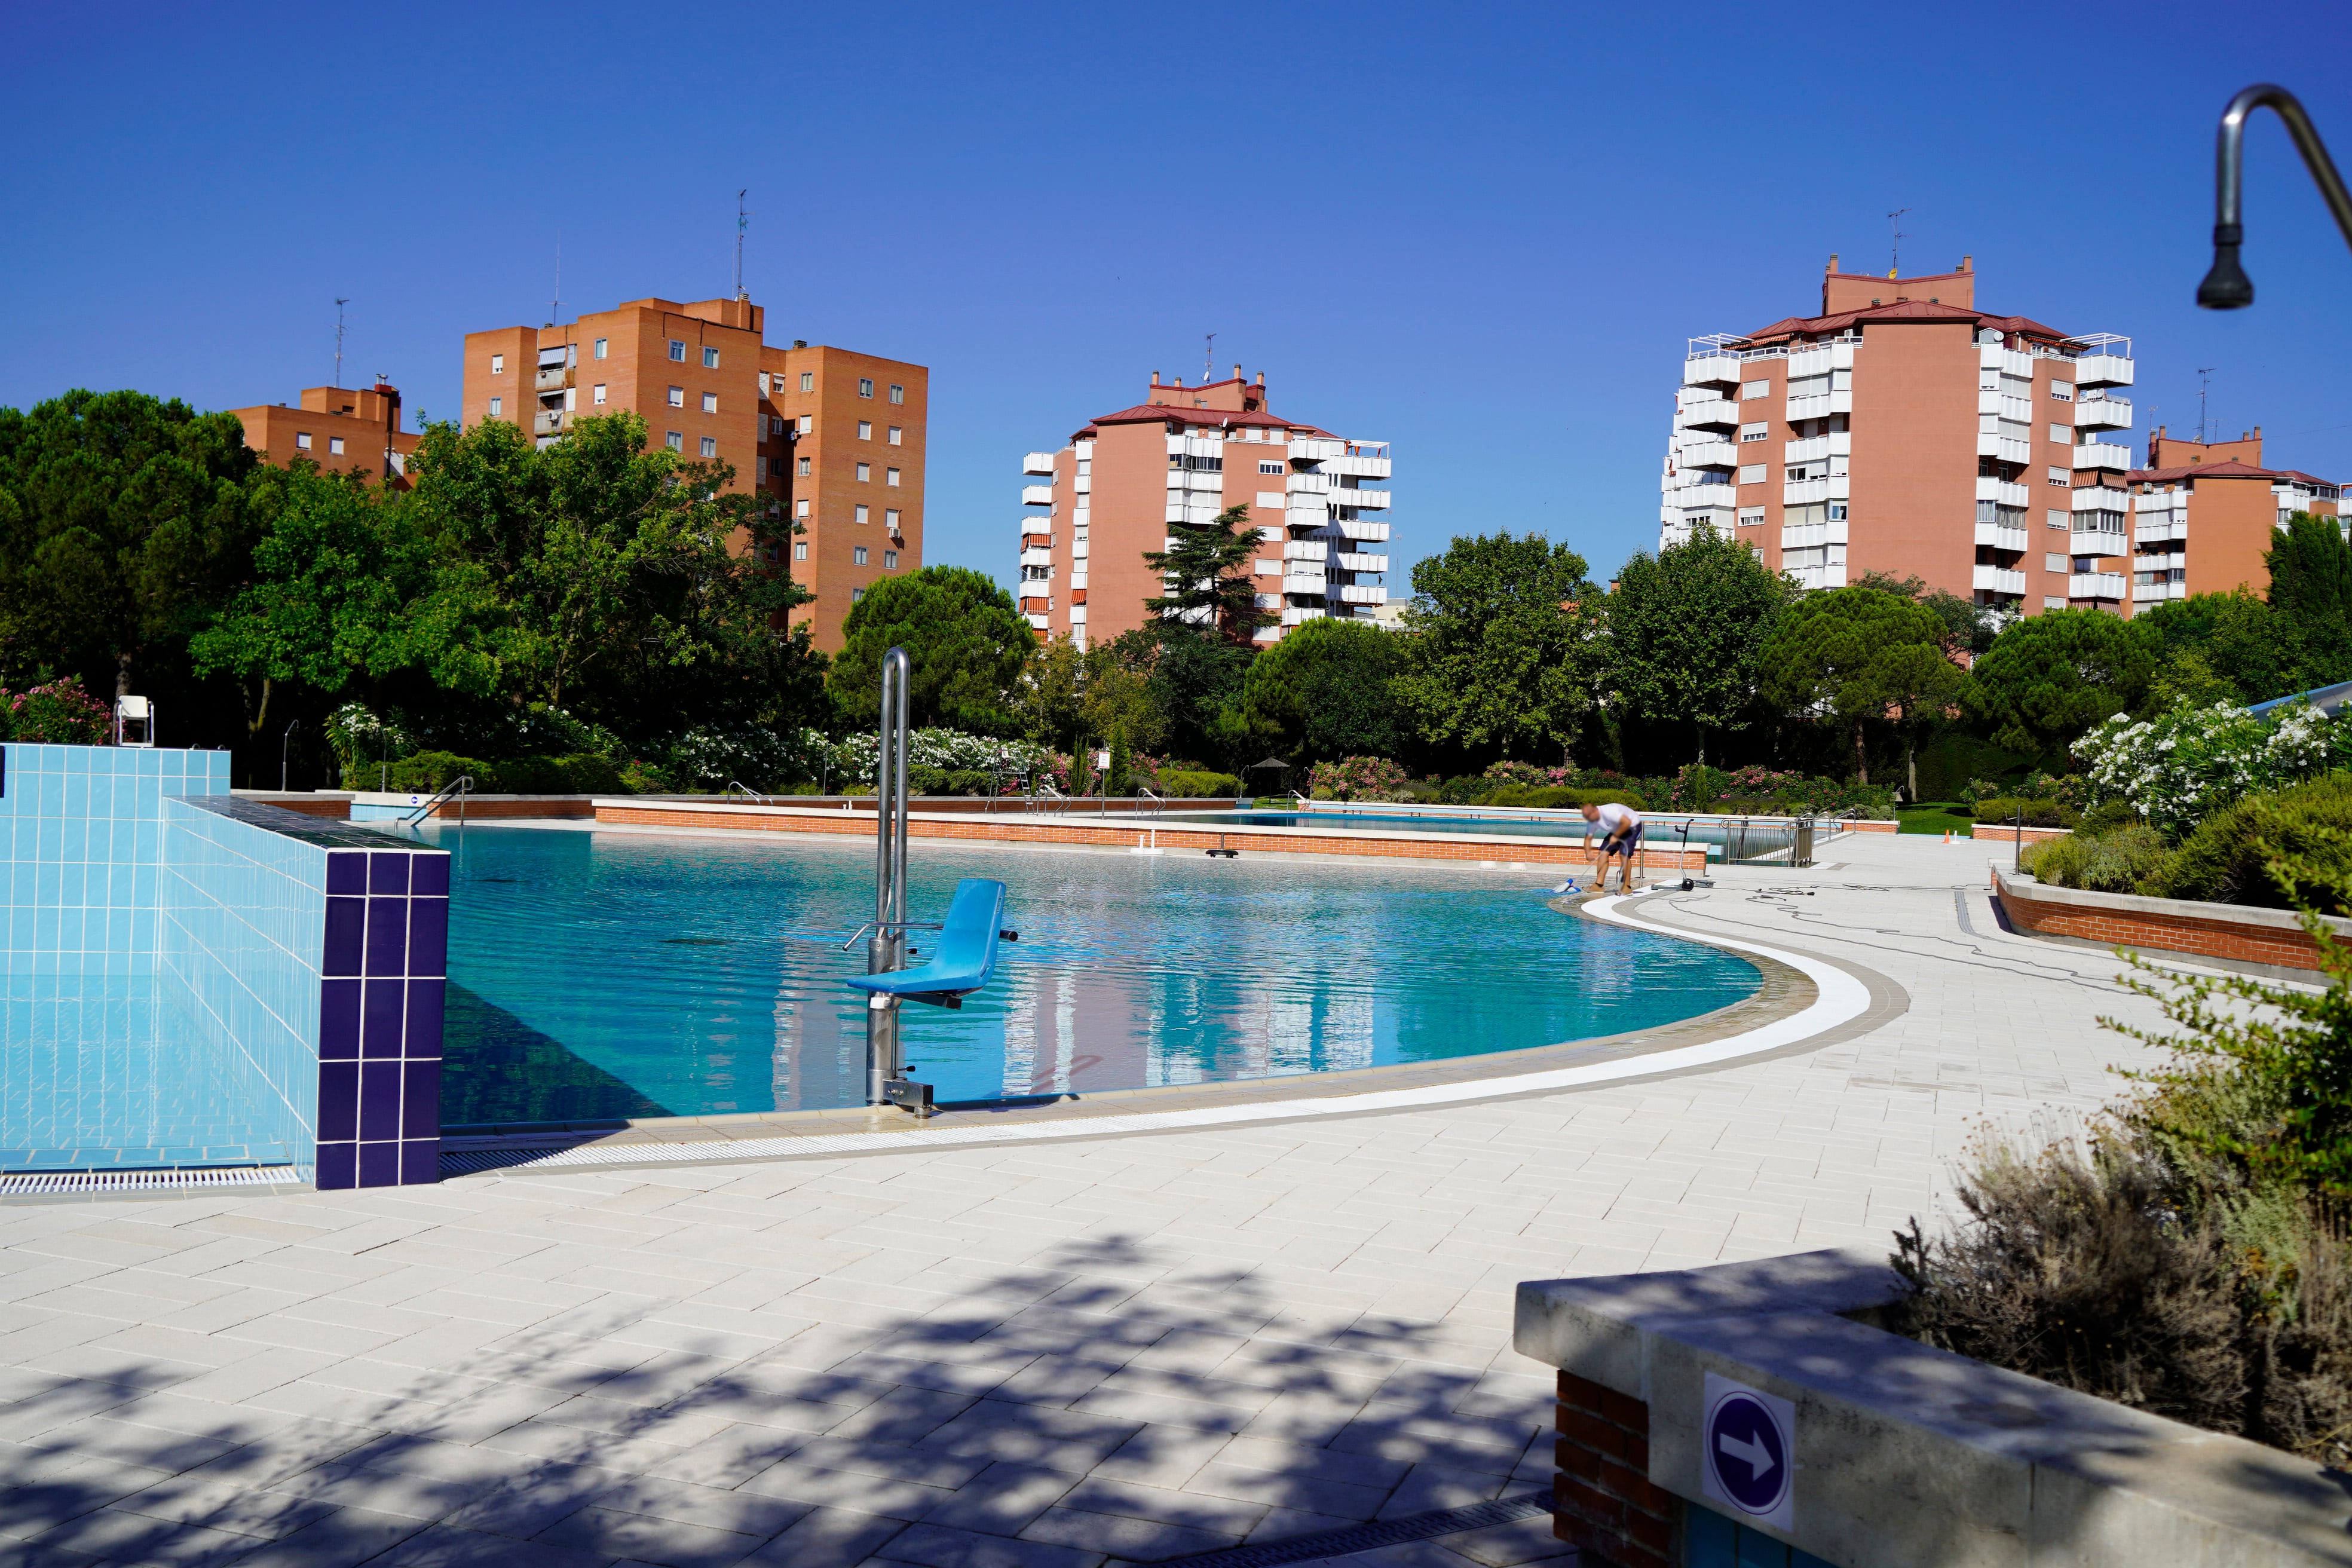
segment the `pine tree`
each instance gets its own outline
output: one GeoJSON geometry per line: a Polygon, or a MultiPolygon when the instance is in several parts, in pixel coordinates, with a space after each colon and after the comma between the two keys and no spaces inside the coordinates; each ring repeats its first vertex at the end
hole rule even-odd
{"type": "Polygon", "coordinates": [[[1248,526],[1248,507],[1237,505],[1223,510],[1213,525],[1199,528],[1177,526],[1172,549],[1142,552],[1148,567],[1170,584],[1167,594],[1146,600],[1146,607],[1161,620],[1163,634],[1188,630],[1200,635],[1220,634],[1235,642],[1248,642],[1256,628],[1272,623],[1275,615],[1258,608],[1250,563],[1261,540],[1261,531],[1248,526]]]}

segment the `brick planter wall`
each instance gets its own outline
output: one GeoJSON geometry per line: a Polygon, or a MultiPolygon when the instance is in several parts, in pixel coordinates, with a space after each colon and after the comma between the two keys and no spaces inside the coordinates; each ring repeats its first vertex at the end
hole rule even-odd
{"type": "MultiPolygon", "coordinates": [[[[1994,889],[2008,921],[2023,931],[2112,946],[2210,957],[2235,963],[2312,972],[2317,971],[2316,946],[2292,912],[2049,887],[1996,866],[1992,869],[1994,889]]],[[[2338,935],[2352,936],[2352,921],[2331,921],[2338,935]]]]}
{"type": "Polygon", "coordinates": [[[1577,1545],[1582,1561],[1622,1568],[1667,1568],[1673,1563],[1681,1500],[1649,1481],[1649,1409],[1646,1404],[1565,1371],[1559,1373],[1553,1512],[1555,1536],[1577,1545]]]}
{"type": "MultiPolygon", "coordinates": [[[[1971,826],[1971,838],[1980,841],[2012,843],[2020,837],[2021,830],[2012,824],[1995,824],[1977,823],[1971,826]]],[[[2071,834],[2072,830],[2060,827],[2039,827],[2028,826],[2021,829],[2023,843],[2032,844],[2071,834]]]]}

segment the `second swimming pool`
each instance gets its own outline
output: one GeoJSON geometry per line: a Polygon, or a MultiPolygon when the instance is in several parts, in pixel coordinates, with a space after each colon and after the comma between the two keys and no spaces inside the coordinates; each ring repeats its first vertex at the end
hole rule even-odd
{"type": "MultiPolygon", "coordinates": [[[[1748,963],[1715,949],[1555,914],[1531,879],[1426,868],[1280,866],[1241,861],[995,850],[917,843],[910,866],[909,917],[937,919],[960,876],[994,876],[1010,885],[1006,921],[1022,938],[1003,947],[995,981],[957,1012],[909,1006],[905,1054],[943,1101],[1257,1078],[1470,1056],[1615,1034],[1705,1013],[1752,994],[1759,977],[1748,963]]],[[[769,1111],[863,1103],[862,999],[840,982],[864,963],[837,944],[873,911],[871,844],[793,845],[573,830],[436,826],[426,836],[455,853],[443,1111],[445,1124],[769,1111]]]]}

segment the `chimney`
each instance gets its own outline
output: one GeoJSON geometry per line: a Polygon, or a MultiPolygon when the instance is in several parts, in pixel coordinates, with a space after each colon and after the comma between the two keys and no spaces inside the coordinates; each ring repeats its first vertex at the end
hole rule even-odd
{"type": "Polygon", "coordinates": [[[1173,377],[1172,384],[1175,386],[1180,388],[1184,384],[1182,376],[1179,374],[1173,377]]]}
{"type": "Polygon", "coordinates": [[[1830,257],[1826,272],[1832,274],[1837,272],[1840,259],[1838,253],[1832,253],[1830,257]]]}
{"type": "Polygon", "coordinates": [[[1255,384],[1262,389],[1265,384],[1265,373],[1262,371],[1256,374],[1255,384]]]}
{"type": "Polygon", "coordinates": [[[1972,270],[1972,256],[1964,256],[1958,270],[1964,274],[1972,270]]]}
{"type": "Polygon", "coordinates": [[[1237,363],[1233,365],[1233,377],[1238,383],[1244,379],[1243,366],[1237,363]]]}
{"type": "Polygon", "coordinates": [[[1160,373],[1155,369],[1150,374],[1150,384],[1155,387],[1160,385],[1160,373]]]}

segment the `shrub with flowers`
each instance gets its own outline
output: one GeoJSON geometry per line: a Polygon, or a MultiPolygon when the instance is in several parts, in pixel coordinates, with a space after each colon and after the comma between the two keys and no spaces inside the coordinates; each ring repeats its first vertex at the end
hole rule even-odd
{"type": "Polygon", "coordinates": [[[2153,720],[2135,721],[2120,714],[2105,721],[2076,742],[2073,753],[2085,764],[2084,786],[2095,802],[2121,801],[2175,839],[2211,812],[2250,794],[2275,789],[2321,773],[2331,764],[2335,726],[2316,710],[2300,702],[2265,717],[2230,704],[2179,708],[2153,720]]]}
{"type": "Polygon", "coordinates": [[[1351,756],[1336,763],[1325,762],[1315,763],[1311,781],[1313,796],[1342,801],[1392,802],[1405,798],[1411,775],[1402,766],[1385,757],[1351,756]]]}
{"type": "MultiPolygon", "coordinates": [[[[947,773],[974,773],[1003,777],[1008,784],[1031,774],[1053,769],[1066,777],[1067,764],[1045,748],[1027,742],[1002,740],[943,728],[915,730],[908,738],[908,767],[929,767],[947,773]]],[[[832,783],[836,787],[874,787],[880,742],[877,732],[859,731],[830,748],[832,783]]]]}
{"type": "Polygon", "coordinates": [[[5,721],[0,733],[21,743],[100,745],[110,741],[111,711],[107,705],[82,689],[79,677],[69,676],[14,694],[0,690],[0,721],[5,721]]]}

